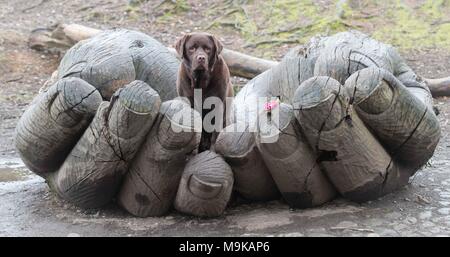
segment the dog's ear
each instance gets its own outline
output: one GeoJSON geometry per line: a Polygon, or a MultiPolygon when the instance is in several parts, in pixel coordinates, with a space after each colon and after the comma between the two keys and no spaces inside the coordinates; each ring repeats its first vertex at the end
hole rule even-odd
{"type": "Polygon", "coordinates": [[[214,45],[214,49],[212,57],[212,60],[210,60],[210,70],[212,71],[216,62],[219,58],[219,56],[223,49],[223,45],[222,44],[215,36],[211,35],[209,35],[210,41],[211,39],[214,45]]]}
{"type": "Polygon", "coordinates": [[[185,45],[188,39],[190,38],[191,34],[186,34],[176,42],[175,47],[176,50],[178,54],[181,59],[185,59],[185,45]]]}

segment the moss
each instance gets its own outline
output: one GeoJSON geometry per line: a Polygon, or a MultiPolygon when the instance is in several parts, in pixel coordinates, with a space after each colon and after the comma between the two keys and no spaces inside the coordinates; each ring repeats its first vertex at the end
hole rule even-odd
{"type": "Polygon", "coordinates": [[[174,8],[174,12],[176,13],[180,13],[189,11],[191,7],[190,6],[187,2],[186,0],[176,0],[174,8]]]}
{"type": "Polygon", "coordinates": [[[134,4],[128,4],[125,9],[125,11],[127,14],[128,19],[133,20],[135,20],[139,18],[140,13],[140,9],[138,5],[134,4]]]}
{"type": "Polygon", "coordinates": [[[178,18],[174,16],[176,16],[186,12],[190,10],[192,8],[191,7],[186,0],[176,0],[175,2],[171,1],[166,1],[159,6],[158,8],[162,10],[163,14],[157,18],[157,22],[162,23],[166,23],[173,22],[173,21],[178,18]]]}
{"type": "MultiPolygon", "coordinates": [[[[280,42],[284,40],[291,42],[297,40],[302,43],[308,38],[318,33],[328,32],[331,33],[344,30],[348,27],[335,12],[337,2],[333,5],[326,9],[314,2],[309,0],[279,0],[277,1],[258,1],[259,6],[253,5],[249,5],[243,6],[241,10],[231,13],[227,19],[221,17],[215,25],[234,24],[235,29],[239,30],[240,34],[245,38],[248,43],[256,43],[262,41],[267,41],[280,42]]],[[[344,4],[340,7],[345,11],[345,15],[351,15],[352,11],[348,5],[344,4]]],[[[257,47],[265,48],[261,45],[257,47]]]]}
{"type": "Polygon", "coordinates": [[[158,23],[166,23],[171,22],[174,18],[175,16],[170,12],[165,12],[163,15],[158,17],[157,20],[158,23]]]}
{"type": "Polygon", "coordinates": [[[391,23],[376,30],[372,35],[379,40],[385,41],[403,49],[438,47],[450,48],[450,29],[448,24],[439,24],[439,20],[442,18],[444,13],[450,11],[445,4],[448,1],[436,1],[428,0],[419,8],[414,9],[406,5],[400,1],[395,1],[391,9],[387,14],[387,18],[392,21],[391,23]]]}
{"type": "Polygon", "coordinates": [[[442,17],[442,15],[441,8],[445,6],[447,1],[443,0],[428,0],[420,7],[421,11],[430,17],[434,19],[437,19],[442,17]]]}
{"type": "Polygon", "coordinates": [[[441,47],[450,49],[450,0],[425,0],[421,2],[400,0],[386,0],[381,3],[373,1],[345,1],[339,0],[322,2],[310,0],[266,0],[264,1],[250,1],[241,5],[228,1],[207,11],[207,15],[215,18],[212,27],[236,31],[245,39],[247,46],[253,46],[267,57],[271,57],[271,47],[282,44],[305,43],[312,37],[319,34],[324,35],[330,34],[351,29],[357,29],[370,34],[380,40],[394,45],[402,50],[418,48],[441,47]]]}

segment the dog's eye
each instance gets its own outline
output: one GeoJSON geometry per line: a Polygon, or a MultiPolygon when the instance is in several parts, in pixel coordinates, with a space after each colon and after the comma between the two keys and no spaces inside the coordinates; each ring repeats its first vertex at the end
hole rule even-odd
{"type": "Polygon", "coordinates": [[[212,50],[210,48],[206,47],[205,46],[204,50],[207,54],[208,53],[212,50]]]}
{"type": "Polygon", "coordinates": [[[191,46],[188,50],[192,52],[195,51],[196,47],[195,49],[195,46],[191,46]]]}

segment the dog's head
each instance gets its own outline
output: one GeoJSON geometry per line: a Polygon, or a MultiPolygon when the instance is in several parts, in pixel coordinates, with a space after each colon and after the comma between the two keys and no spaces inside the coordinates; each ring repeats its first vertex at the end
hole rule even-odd
{"type": "Polygon", "coordinates": [[[180,39],[176,43],[175,47],[184,64],[190,72],[206,71],[211,72],[214,68],[214,66],[218,59],[223,47],[217,38],[210,34],[206,33],[191,33],[185,35],[180,39]]]}

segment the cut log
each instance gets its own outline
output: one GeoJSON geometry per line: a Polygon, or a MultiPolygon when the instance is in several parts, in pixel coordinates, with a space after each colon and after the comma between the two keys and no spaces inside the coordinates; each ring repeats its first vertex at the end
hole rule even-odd
{"type": "Polygon", "coordinates": [[[142,147],[133,162],[125,178],[118,196],[118,202],[126,210],[134,215],[142,217],[153,216],[160,216],[166,214],[172,205],[175,197],[188,154],[198,147],[201,133],[195,132],[194,124],[191,120],[196,120],[201,123],[201,118],[199,114],[191,108],[188,103],[178,100],[173,100],[162,103],[158,120],[153,127],[142,147]],[[175,119],[176,115],[186,118],[182,120],[175,119]],[[175,133],[177,127],[183,130],[181,132],[175,133]]]}
{"type": "Polygon", "coordinates": [[[294,97],[297,118],[308,141],[318,156],[318,160],[332,183],[344,197],[358,202],[370,200],[392,191],[407,183],[412,170],[402,166],[393,159],[367,128],[349,103],[350,97],[339,82],[329,77],[321,77],[314,77],[301,84],[294,97]]]}
{"type": "Polygon", "coordinates": [[[298,123],[294,116],[292,106],[287,104],[282,104],[277,110],[271,110],[272,113],[278,111],[279,113],[278,122],[270,122],[263,124],[264,128],[260,128],[260,132],[258,136],[257,144],[267,166],[284,198],[291,208],[306,208],[321,205],[335,198],[336,192],[333,186],[320,169],[313,152],[300,132],[298,123]],[[277,133],[260,133],[266,131],[274,131],[277,133]]]}
{"type": "Polygon", "coordinates": [[[157,92],[142,81],[134,81],[114,94],[110,103],[103,101],[89,127],[72,150],[59,170],[49,176],[49,185],[63,198],[83,208],[98,208],[108,203],[114,197],[118,190],[123,176],[128,170],[128,166],[138,150],[148,132],[156,119],[161,102],[157,92]]]}
{"type": "Polygon", "coordinates": [[[434,97],[443,96],[450,96],[450,77],[446,77],[444,78],[430,79],[424,78],[424,79],[431,91],[434,97]]]}
{"type": "Polygon", "coordinates": [[[187,164],[184,170],[178,189],[174,204],[175,209],[183,213],[203,217],[213,217],[221,215],[224,211],[230,199],[233,186],[233,174],[231,168],[223,159],[220,155],[210,151],[205,151],[191,158],[187,164]]]}
{"type": "Polygon", "coordinates": [[[404,164],[412,167],[414,171],[426,164],[433,154],[438,142],[440,138],[440,126],[430,103],[427,105],[416,97],[398,80],[390,73],[385,70],[377,68],[367,68],[354,73],[344,85],[354,100],[355,108],[361,118],[379,139],[381,143],[385,145],[392,157],[400,161],[404,164]]]}
{"type": "Polygon", "coordinates": [[[102,100],[100,94],[93,86],[82,80],[77,78],[66,78],[60,80],[48,89],[49,90],[40,94],[27,109],[20,119],[16,128],[16,135],[15,139],[16,147],[23,161],[30,170],[45,178],[49,173],[58,169],[61,165],[87,127],[94,116],[102,100]]]}

